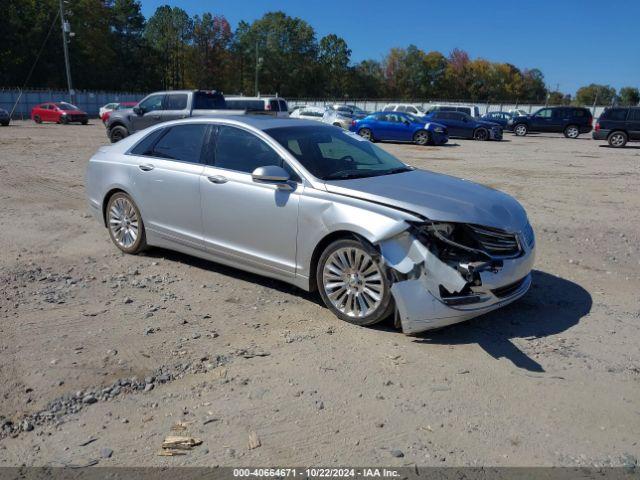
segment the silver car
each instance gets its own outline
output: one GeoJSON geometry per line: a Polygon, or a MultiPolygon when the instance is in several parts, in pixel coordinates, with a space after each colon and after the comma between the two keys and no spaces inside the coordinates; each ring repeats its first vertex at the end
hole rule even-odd
{"type": "Polygon", "coordinates": [[[365,117],[368,113],[353,105],[333,104],[335,105],[327,106],[322,119],[322,122],[346,129],[347,131],[351,126],[355,119],[356,120],[365,117]]]}
{"type": "Polygon", "coordinates": [[[508,195],[472,182],[411,167],[354,133],[312,121],[254,116],[191,118],[152,126],[113,145],[100,148],[87,165],[86,186],[90,208],[120,250],[134,255],[151,246],[164,247],[288,282],[308,291],[317,289],[327,307],[340,319],[359,325],[372,325],[395,313],[396,324],[406,333],[414,333],[466,320],[507,304],[523,296],[530,286],[535,244],[533,231],[522,206],[508,195]]]}

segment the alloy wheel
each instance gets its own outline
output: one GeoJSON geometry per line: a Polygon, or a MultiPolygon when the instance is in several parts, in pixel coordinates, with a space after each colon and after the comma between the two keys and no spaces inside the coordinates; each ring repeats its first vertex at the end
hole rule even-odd
{"type": "Polygon", "coordinates": [[[136,210],[131,202],[126,197],[118,197],[111,205],[108,214],[108,223],[113,237],[119,246],[128,249],[134,245],[138,237],[139,231],[139,219],[136,210]]]}
{"type": "Polygon", "coordinates": [[[415,143],[419,144],[420,145],[426,145],[428,142],[429,138],[427,133],[423,131],[421,131],[416,133],[414,139],[415,143]]]}
{"type": "Polygon", "coordinates": [[[359,135],[367,140],[371,140],[372,136],[371,132],[370,130],[365,128],[366,129],[361,129],[358,133],[359,135]]]}
{"type": "Polygon", "coordinates": [[[514,131],[518,136],[522,136],[526,135],[527,131],[526,126],[522,125],[517,125],[514,130],[514,131]]]}
{"type": "Polygon", "coordinates": [[[361,318],[370,315],[378,309],[382,303],[384,290],[384,281],[379,266],[370,255],[360,248],[352,247],[338,249],[330,255],[324,266],[322,274],[323,288],[332,305],[340,312],[348,317],[361,318]]]}
{"type": "Polygon", "coordinates": [[[573,126],[569,127],[568,127],[566,131],[567,137],[572,138],[577,138],[579,135],[579,131],[577,127],[573,126]]]}
{"type": "Polygon", "coordinates": [[[488,136],[488,132],[486,130],[482,129],[478,129],[474,134],[474,139],[479,141],[483,141],[487,140],[488,136]]]}
{"type": "Polygon", "coordinates": [[[625,140],[624,136],[620,133],[615,133],[610,137],[609,141],[610,145],[614,147],[620,147],[624,146],[625,142],[625,140]]]}

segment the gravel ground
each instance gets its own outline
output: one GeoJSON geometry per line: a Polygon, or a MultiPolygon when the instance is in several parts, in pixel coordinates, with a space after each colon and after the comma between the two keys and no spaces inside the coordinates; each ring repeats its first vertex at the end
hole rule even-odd
{"type": "Polygon", "coordinates": [[[612,150],[587,137],[572,141],[555,135],[506,136],[504,142],[453,141],[443,148],[388,144],[383,147],[414,165],[467,178],[509,192],[525,205],[537,234],[538,252],[533,289],[518,303],[469,322],[416,337],[404,336],[388,325],[365,329],[340,322],[321,305],[318,297],[285,284],[157,248],[141,256],[123,256],[110,242],[106,231],[89,216],[84,199],[83,178],[86,161],[107,140],[102,125],[68,126],[16,122],[0,132],[0,465],[161,465],[500,465],[635,465],[640,457],[640,274],[640,147],[612,150]],[[182,456],[159,457],[161,442],[177,421],[203,442],[182,456]]]}

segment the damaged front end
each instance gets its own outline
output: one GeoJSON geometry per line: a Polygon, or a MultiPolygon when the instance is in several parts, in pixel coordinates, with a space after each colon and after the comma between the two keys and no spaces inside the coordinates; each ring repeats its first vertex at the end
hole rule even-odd
{"type": "Polygon", "coordinates": [[[409,223],[409,228],[394,236],[377,242],[382,263],[392,284],[391,289],[397,308],[397,319],[404,333],[411,334],[440,327],[467,320],[513,302],[525,294],[531,285],[531,274],[535,253],[535,240],[533,230],[528,222],[520,232],[509,232],[494,228],[462,223],[426,222],[409,223]]]}

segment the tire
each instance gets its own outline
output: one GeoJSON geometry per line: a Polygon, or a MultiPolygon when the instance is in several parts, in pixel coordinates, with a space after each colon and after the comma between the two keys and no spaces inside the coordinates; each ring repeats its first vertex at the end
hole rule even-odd
{"type": "Polygon", "coordinates": [[[564,130],[564,135],[566,138],[577,139],[580,134],[579,127],[575,125],[568,125],[564,130]]]}
{"type": "Polygon", "coordinates": [[[140,212],[134,201],[125,192],[117,192],[109,198],[105,214],[105,218],[110,237],[113,243],[122,251],[129,254],[137,254],[144,250],[147,246],[144,226],[140,212]]]}
{"type": "Polygon", "coordinates": [[[626,133],[621,131],[615,131],[610,133],[607,140],[609,145],[614,148],[621,148],[625,146],[628,140],[628,137],[626,133]]]}
{"type": "Polygon", "coordinates": [[[80,123],[82,123],[82,125],[86,125],[88,124],[88,120],[84,120],[80,123]]]}
{"type": "Polygon", "coordinates": [[[489,138],[489,132],[484,128],[479,128],[475,130],[473,135],[473,139],[479,141],[487,141],[489,138]]]}
{"type": "Polygon", "coordinates": [[[63,124],[65,125],[69,123],[68,118],[65,116],[61,116],[58,122],[58,123],[63,124]]]}
{"type": "Polygon", "coordinates": [[[526,124],[520,123],[515,125],[514,124],[513,131],[516,136],[526,136],[528,132],[528,128],[526,124]]]}
{"type": "Polygon", "coordinates": [[[33,118],[34,122],[38,124],[41,124],[42,122],[42,120],[40,116],[36,115],[33,118]]]}
{"type": "Polygon", "coordinates": [[[386,277],[373,248],[369,249],[359,241],[351,239],[342,239],[331,243],[324,251],[319,260],[316,272],[316,280],[321,297],[326,306],[341,320],[357,325],[363,326],[376,324],[387,318],[393,311],[395,307],[391,294],[389,281],[386,277]]]}
{"type": "Polygon", "coordinates": [[[109,138],[112,143],[116,143],[121,140],[125,138],[129,135],[129,133],[125,127],[119,125],[112,127],[109,131],[109,138]]]}
{"type": "Polygon", "coordinates": [[[431,139],[429,133],[425,130],[419,130],[414,134],[413,138],[413,142],[418,145],[423,146],[424,146],[428,145],[431,141],[431,139]]]}
{"type": "Polygon", "coordinates": [[[372,141],[373,141],[373,135],[371,130],[367,128],[362,128],[357,132],[358,134],[359,135],[367,140],[372,141]]]}
{"type": "Polygon", "coordinates": [[[7,122],[2,122],[1,125],[3,126],[7,126],[9,125],[9,121],[5,121],[7,122]]]}

